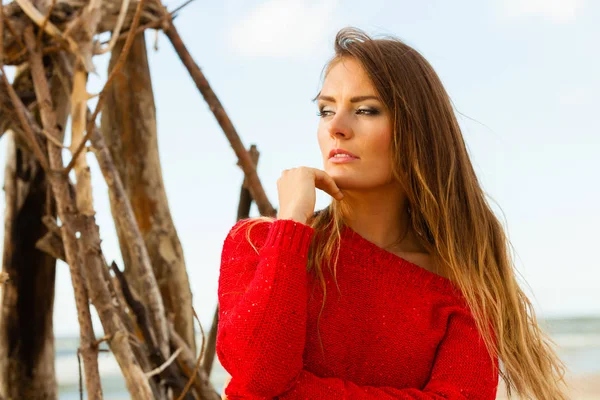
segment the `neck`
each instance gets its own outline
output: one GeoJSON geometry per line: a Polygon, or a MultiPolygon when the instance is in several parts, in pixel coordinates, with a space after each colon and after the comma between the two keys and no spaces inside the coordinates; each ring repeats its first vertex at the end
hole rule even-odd
{"type": "Polygon", "coordinates": [[[423,250],[410,225],[410,217],[407,210],[408,204],[406,196],[397,184],[369,190],[344,190],[344,197],[342,206],[345,223],[353,230],[366,239],[382,248],[387,248],[391,251],[418,252],[423,250]]]}

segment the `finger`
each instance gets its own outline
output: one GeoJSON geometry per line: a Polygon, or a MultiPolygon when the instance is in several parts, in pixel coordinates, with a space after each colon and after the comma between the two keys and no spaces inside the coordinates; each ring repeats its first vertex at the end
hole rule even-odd
{"type": "Polygon", "coordinates": [[[315,175],[315,186],[319,189],[324,191],[336,199],[341,200],[344,196],[332,177],[324,171],[315,168],[313,171],[315,175]]]}

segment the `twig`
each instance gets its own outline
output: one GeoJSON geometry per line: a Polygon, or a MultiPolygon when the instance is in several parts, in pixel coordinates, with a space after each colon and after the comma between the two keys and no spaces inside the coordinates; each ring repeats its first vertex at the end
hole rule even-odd
{"type": "MultiPolygon", "coordinates": [[[[135,35],[136,35],[143,32],[148,29],[157,28],[165,22],[169,17],[169,15],[165,15],[159,19],[149,22],[137,28],[135,35]]],[[[126,39],[128,35],[131,30],[128,30],[128,31],[121,33],[119,37],[118,36],[117,41],[121,40],[126,39]]],[[[110,42],[110,40],[103,42],[102,43],[102,44],[106,44],[110,42]]]]}
{"type": "Polygon", "coordinates": [[[3,65],[0,65],[0,69],[3,82],[7,90],[15,111],[24,131],[26,136],[29,141],[35,155],[40,163],[40,164],[47,174],[49,174],[50,170],[47,157],[46,157],[25,116],[23,110],[25,107],[12,86],[8,81],[3,65]]]}
{"type": "Polygon", "coordinates": [[[106,335],[101,338],[96,340],[93,344],[93,346],[98,347],[99,347],[100,344],[106,341],[107,341],[111,340],[114,335],[110,334],[106,335]]]}
{"type": "Polygon", "coordinates": [[[56,0],[52,0],[52,2],[49,10],[47,13],[41,26],[41,28],[38,32],[37,39],[38,42],[41,42],[41,38],[46,26],[47,22],[48,22],[56,4],[56,0]]]}
{"type": "Polygon", "coordinates": [[[107,47],[94,53],[99,55],[104,54],[112,50],[118,39],[124,22],[127,10],[129,6],[130,0],[123,0],[122,3],[119,15],[117,20],[116,25],[111,35],[110,41],[107,47]]]}
{"type": "Polygon", "coordinates": [[[127,195],[119,173],[116,168],[111,154],[106,145],[103,136],[97,128],[93,125],[91,141],[93,150],[104,178],[107,184],[115,207],[118,221],[124,227],[123,232],[127,243],[129,243],[134,264],[139,268],[137,277],[146,289],[143,303],[148,307],[150,324],[155,335],[157,346],[160,350],[162,356],[166,359],[169,355],[168,326],[165,315],[165,309],[163,299],[156,281],[147,247],[144,241],[129,199],[127,195]]]}
{"type": "Polygon", "coordinates": [[[178,348],[169,358],[165,363],[149,372],[145,373],[146,377],[150,378],[163,372],[177,357],[181,352],[183,348],[178,348]]]}
{"type": "Polygon", "coordinates": [[[194,369],[183,391],[177,400],[183,400],[187,392],[188,392],[196,377],[200,368],[203,355],[204,351],[204,332],[201,324],[196,312],[194,308],[192,307],[193,314],[197,321],[201,331],[202,337],[202,341],[201,350],[199,355],[194,369]]]}
{"type": "Polygon", "coordinates": [[[42,130],[40,132],[49,140],[58,147],[63,148],[68,148],[67,146],[63,146],[65,145],[59,140],[51,134],[44,129],[40,129],[42,130]]]}
{"type": "MultiPolygon", "coordinates": [[[[157,28],[167,22],[176,18],[177,14],[176,13],[185,7],[190,4],[196,0],[189,0],[174,10],[170,12],[165,14],[157,20],[151,21],[139,27],[136,31],[136,35],[148,29],[157,28]]],[[[129,29],[128,31],[121,33],[116,40],[118,41],[126,38],[129,32],[129,29]]],[[[100,44],[105,45],[112,41],[112,36],[111,39],[105,41],[100,44]]],[[[98,54],[103,54],[101,53],[95,53],[98,54]]]]}
{"type": "MultiPolygon", "coordinates": [[[[20,36],[16,31],[10,20],[10,18],[4,18],[4,22],[11,33],[22,50],[24,50],[25,46],[20,36]]],[[[2,14],[4,14],[3,9],[3,7],[1,7],[0,8],[2,8],[2,14]]]]}
{"type": "Polygon", "coordinates": [[[170,11],[170,15],[172,16],[176,14],[176,13],[184,8],[196,0],[188,0],[181,5],[174,9],[175,10],[170,11]]]}
{"type": "Polygon", "coordinates": [[[115,262],[113,262],[110,266],[118,281],[128,306],[134,315],[137,321],[137,324],[151,352],[156,352],[155,340],[148,326],[146,311],[142,303],[135,298],[123,274],[118,267],[115,262]]]}
{"type": "Polygon", "coordinates": [[[120,285],[124,297],[130,309],[134,315],[138,326],[141,331],[150,353],[150,359],[157,365],[166,365],[159,373],[165,372],[169,382],[172,383],[175,389],[180,389],[184,387],[183,382],[181,382],[175,371],[175,367],[169,363],[165,363],[165,359],[155,342],[148,327],[146,311],[145,307],[140,301],[136,299],[123,274],[113,261],[111,268],[115,274],[120,285]]]}
{"type": "MultiPolygon", "coordinates": [[[[97,360],[97,353],[92,344],[94,334],[89,307],[89,301],[88,288],[84,282],[78,241],[74,233],[79,229],[78,225],[79,219],[72,202],[72,188],[67,176],[61,175],[54,175],[50,181],[52,190],[57,203],[58,215],[63,224],[63,241],[67,260],[71,274],[80,326],[80,342],[84,363],[86,386],[90,399],[102,399],[102,393],[97,360]]],[[[56,115],[53,109],[49,86],[45,73],[42,56],[36,42],[33,27],[30,25],[25,28],[24,35],[25,43],[28,49],[31,72],[35,92],[39,107],[43,128],[58,137],[59,133],[57,127],[56,115]]],[[[62,150],[49,143],[47,144],[50,166],[54,169],[62,168],[62,150]]]]}
{"type": "Polygon", "coordinates": [[[23,11],[33,22],[44,30],[49,35],[63,42],[67,43],[71,51],[75,54],[77,54],[78,47],[74,40],[68,36],[64,36],[60,30],[51,22],[46,20],[44,16],[40,12],[29,0],[15,0],[19,5],[23,11]]]}
{"type": "MultiPolygon", "coordinates": [[[[5,64],[12,65],[19,64],[21,59],[25,57],[28,51],[24,48],[19,51],[19,52],[15,54],[10,58],[6,60],[5,64]]],[[[43,55],[46,55],[58,52],[59,51],[64,50],[64,46],[55,45],[57,46],[48,46],[42,49],[41,51],[43,55]]]]}
{"type": "Polygon", "coordinates": [[[212,325],[211,326],[208,337],[208,341],[205,355],[202,362],[202,368],[207,375],[210,376],[212,369],[213,364],[216,351],[216,341],[218,324],[219,308],[218,302],[217,303],[213,317],[212,325]]]}
{"type": "MultiPolygon", "coordinates": [[[[109,76],[101,92],[100,92],[97,104],[90,120],[86,128],[86,134],[82,139],[72,156],[71,160],[65,169],[67,176],[75,164],[75,163],[85,144],[90,138],[95,127],[95,121],[97,116],[101,109],[104,102],[106,90],[109,86],[116,75],[121,69],[133,43],[135,32],[139,24],[142,12],[143,6],[146,0],[140,0],[137,6],[128,36],[120,56],[109,76]]],[[[18,0],[22,2],[27,0],[18,0]]]]}

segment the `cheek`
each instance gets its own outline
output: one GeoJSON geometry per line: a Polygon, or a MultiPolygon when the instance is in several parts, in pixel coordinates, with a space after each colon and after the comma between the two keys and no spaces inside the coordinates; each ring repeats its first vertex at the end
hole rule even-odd
{"type": "Polygon", "coordinates": [[[328,146],[327,137],[325,131],[319,127],[317,133],[317,138],[319,146],[319,147],[323,156],[325,156],[325,152],[327,152],[330,150],[326,147],[328,146]]]}
{"type": "Polygon", "coordinates": [[[391,150],[392,136],[391,128],[386,124],[373,131],[377,132],[369,136],[369,147],[378,154],[389,154],[391,150]]]}

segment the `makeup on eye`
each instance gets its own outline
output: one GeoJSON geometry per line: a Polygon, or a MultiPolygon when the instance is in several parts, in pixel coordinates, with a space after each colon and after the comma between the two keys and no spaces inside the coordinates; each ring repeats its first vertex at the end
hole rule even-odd
{"type": "MultiPolygon", "coordinates": [[[[356,109],[355,113],[359,115],[376,115],[380,114],[380,110],[374,107],[361,107],[356,109]]],[[[317,116],[322,117],[331,116],[334,112],[331,110],[326,110],[324,105],[320,107],[317,113],[317,116]]]]}

